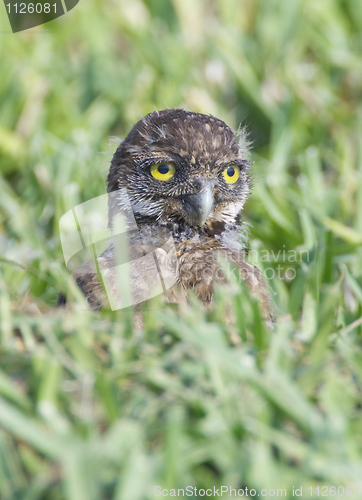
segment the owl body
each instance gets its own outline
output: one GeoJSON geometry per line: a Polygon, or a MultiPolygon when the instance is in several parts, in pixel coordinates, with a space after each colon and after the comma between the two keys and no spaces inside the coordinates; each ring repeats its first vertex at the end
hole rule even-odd
{"type": "MultiPolygon", "coordinates": [[[[211,116],[189,112],[179,109],[169,109],[151,113],[138,122],[118,148],[113,157],[107,181],[107,192],[113,194],[108,201],[110,231],[114,232],[117,215],[130,206],[139,231],[144,234],[148,230],[163,228],[171,233],[177,260],[177,282],[163,294],[166,301],[179,303],[187,300],[187,290],[192,289],[205,305],[212,303],[214,284],[225,284],[229,281],[220,267],[220,258],[231,262],[239,272],[240,279],[244,280],[251,292],[259,301],[262,314],[270,322],[273,316],[273,307],[268,288],[259,269],[246,261],[241,238],[241,212],[250,189],[249,169],[250,165],[246,158],[248,145],[243,131],[239,130],[238,137],[223,121],[211,116]]],[[[93,264],[89,261],[73,274],[93,309],[97,309],[108,300],[93,264]]],[[[115,270],[115,248],[112,244],[97,260],[116,293],[117,281],[115,270]]],[[[137,235],[130,245],[131,260],[135,260],[149,251],[137,235]]],[[[135,271],[133,292],[142,294],[142,290],[137,290],[137,271],[135,271]]],[[[162,257],[167,260],[171,254],[166,251],[162,257]]]]}

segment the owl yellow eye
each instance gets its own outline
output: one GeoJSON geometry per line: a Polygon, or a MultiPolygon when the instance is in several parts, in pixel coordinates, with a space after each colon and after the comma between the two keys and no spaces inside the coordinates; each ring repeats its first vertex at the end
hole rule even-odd
{"type": "Polygon", "coordinates": [[[223,177],[226,183],[228,184],[232,184],[236,183],[239,178],[240,174],[240,168],[236,165],[229,165],[223,172],[223,177]]]}
{"type": "Polygon", "coordinates": [[[163,181],[167,181],[171,179],[174,175],[176,170],[175,167],[176,166],[172,163],[156,163],[151,166],[150,171],[151,174],[155,179],[163,181]]]}

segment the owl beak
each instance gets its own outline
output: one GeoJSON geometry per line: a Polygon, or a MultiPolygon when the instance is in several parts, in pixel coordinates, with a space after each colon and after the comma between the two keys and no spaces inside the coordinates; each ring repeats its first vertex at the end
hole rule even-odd
{"type": "Polygon", "coordinates": [[[192,195],[186,195],[183,199],[184,209],[197,225],[202,226],[207,219],[213,207],[214,202],[214,198],[212,189],[207,185],[200,193],[192,195]]]}

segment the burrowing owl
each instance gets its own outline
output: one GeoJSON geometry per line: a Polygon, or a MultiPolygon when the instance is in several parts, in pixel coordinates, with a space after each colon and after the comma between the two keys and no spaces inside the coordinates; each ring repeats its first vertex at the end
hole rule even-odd
{"type": "MultiPolygon", "coordinates": [[[[165,293],[165,300],[177,302],[185,299],[187,289],[192,289],[205,305],[212,303],[214,283],[226,283],[226,278],[219,265],[219,256],[233,262],[251,292],[259,301],[261,312],[269,323],[273,316],[273,306],[267,286],[259,269],[246,261],[240,236],[242,226],[241,211],[250,191],[249,162],[246,158],[247,144],[243,130],[236,134],[222,121],[212,116],[176,109],[151,112],[138,122],[119,146],[112,159],[107,181],[108,193],[116,191],[127,194],[138,228],[164,227],[170,231],[175,244],[178,268],[178,282],[165,293]]],[[[105,303],[106,297],[96,271],[89,262],[74,274],[92,309],[97,309],[105,303]]],[[[98,260],[112,272],[114,259],[114,250],[111,245],[98,260]]],[[[109,202],[109,227],[123,202],[118,195],[109,202]]]]}

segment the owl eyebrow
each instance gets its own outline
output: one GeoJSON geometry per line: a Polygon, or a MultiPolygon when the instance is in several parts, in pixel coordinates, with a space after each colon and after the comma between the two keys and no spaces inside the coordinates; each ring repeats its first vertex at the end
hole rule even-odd
{"type": "Polygon", "coordinates": [[[222,170],[230,165],[236,165],[241,168],[239,169],[242,170],[247,169],[250,165],[250,164],[247,160],[243,159],[237,159],[233,160],[230,160],[221,164],[218,165],[218,167],[221,171],[222,170]]]}
{"type": "Polygon", "coordinates": [[[178,161],[173,157],[163,154],[163,155],[151,157],[147,157],[140,160],[139,165],[140,167],[144,167],[146,168],[156,163],[165,162],[169,163],[171,162],[175,164],[177,167],[178,161]]]}

